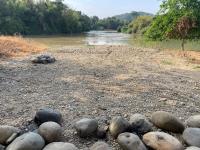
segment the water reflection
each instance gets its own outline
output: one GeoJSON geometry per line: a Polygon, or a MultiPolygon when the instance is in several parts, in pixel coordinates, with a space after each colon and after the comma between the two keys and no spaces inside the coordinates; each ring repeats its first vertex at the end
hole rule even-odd
{"type": "Polygon", "coordinates": [[[117,31],[91,31],[87,33],[86,34],[86,41],[87,45],[128,45],[128,40],[129,42],[130,35],[116,32],[117,31]]]}

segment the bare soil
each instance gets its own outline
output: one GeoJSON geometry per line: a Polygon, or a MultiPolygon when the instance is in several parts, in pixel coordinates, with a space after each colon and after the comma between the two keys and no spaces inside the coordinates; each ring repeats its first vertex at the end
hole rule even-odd
{"type": "MultiPolygon", "coordinates": [[[[101,126],[105,125],[113,116],[120,115],[129,119],[130,115],[136,113],[141,113],[150,118],[153,111],[162,110],[170,112],[184,121],[190,116],[200,113],[200,65],[187,57],[183,57],[171,51],[161,51],[154,49],[135,48],[126,46],[92,46],[88,47],[66,47],[47,51],[57,58],[56,63],[45,65],[33,65],[30,60],[32,56],[4,59],[0,59],[0,124],[12,125],[20,127],[26,126],[28,122],[32,120],[37,110],[44,107],[49,107],[57,110],[61,112],[63,116],[64,140],[73,143],[82,150],[92,145],[98,139],[80,139],[74,132],[73,125],[77,120],[84,117],[97,118],[101,126]]],[[[115,147],[115,149],[119,149],[118,145],[109,137],[107,142],[115,147]]]]}

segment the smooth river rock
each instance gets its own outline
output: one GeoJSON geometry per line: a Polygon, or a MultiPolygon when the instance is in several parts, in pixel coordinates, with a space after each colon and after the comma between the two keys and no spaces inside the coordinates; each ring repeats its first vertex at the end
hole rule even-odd
{"type": "Polygon", "coordinates": [[[55,110],[48,108],[42,108],[44,109],[40,109],[38,112],[37,110],[34,120],[38,125],[40,125],[45,122],[49,122],[50,121],[55,122],[59,124],[61,124],[62,118],[62,117],[61,113],[55,110]]]}
{"type": "Polygon", "coordinates": [[[1,126],[0,127],[0,144],[1,144],[5,145],[11,143],[9,142],[13,142],[11,141],[14,140],[14,139],[18,134],[20,131],[19,129],[11,126],[3,125],[1,126]],[[13,136],[13,139],[9,140],[11,139],[9,138],[12,138],[13,136]]]}
{"type": "Polygon", "coordinates": [[[130,117],[130,122],[129,120],[131,127],[132,131],[137,133],[138,134],[143,134],[148,132],[152,130],[153,124],[149,122],[149,121],[144,115],[140,114],[135,114],[130,117]]]}
{"type": "Polygon", "coordinates": [[[4,146],[0,144],[0,150],[5,150],[5,146],[4,146]]]}
{"type": "Polygon", "coordinates": [[[62,129],[60,125],[58,123],[54,122],[46,122],[41,125],[40,126],[38,130],[38,133],[43,137],[47,144],[48,143],[60,141],[62,134],[62,129]]]}
{"type": "Polygon", "coordinates": [[[189,117],[186,121],[186,125],[189,127],[198,128],[200,128],[200,115],[197,115],[189,117]]]}
{"type": "Polygon", "coordinates": [[[97,120],[93,119],[85,118],[83,119],[82,119],[76,122],[75,124],[75,128],[80,137],[87,137],[91,136],[96,132],[98,128],[98,124],[97,120]]]}
{"type": "Polygon", "coordinates": [[[13,141],[6,149],[7,150],[43,150],[41,149],[45,146],[45,142],[43,138],[38,134],[31,132],[27,132],[29,133],[26,133],[20,136],[13,141]]]}
{"type": "Polygon", "coordinates": [[[104,142],[96,142],[91,148],[90,146],[90,150],[112,150],[108,144],[104,142]]]}
{"type": "Polygon", "coordinates": [[[117,140],[119,144],[123,150],[147,150],[147,149],[143,143],[137,135],[130,133],[123,133],[119,135],[117,139],[117,140]]]}
{"type": "Polygon", "coordinates": [[[193,146],[200,147],[200,128],[186,128],[184,132],[183,133],[183,138],[188,145],[193,146]]]}
{"type": "Polygon", "coordinates": [[[128,121],[122,117],[118,116],[119,117],[114,117],[111,121],[110,125],[109,126],[109,130],[111,134],[114,138],[117,138],[119,134],[120,134],[127,131],[130,127],[130,125],[128,121]]]}
{"type": "Polygon", "coordinates": [[[107,133],[105,129],[103,128],[98,128],[96,134],[97,138],[101,139],[106,138],[107,133]]]}
{"type": "Polygon", "coordinates": [[[153,113],[152,117],[152,121],[154,125],[161,129],[176,133],[181,133],[183,132],[185,128],[183,123],[177,118],[173,115],[167,112],[162,111],[158,111],[154,113],[153,113]]]}
{"type": "Polygon", "coordinates": [[[182,145],[179,140],[172,136],[166,133],[162,132],[148,132],[150,133],[146,133],[143,137],[143,141],[146,145],[155,150],[182,150],[184,149],[182,145]]]}
{"type": "Polygon", "coordinates": [[[78,150],[78,149],[74,144],[61,142],[54,142],[49,144],[42,150],[78,150]]]}
{"type": "Polygon", "coordinates": [[[187,150],[200,150],[200,148],[192,146],[187,148],[185,149],[187,150]]]}

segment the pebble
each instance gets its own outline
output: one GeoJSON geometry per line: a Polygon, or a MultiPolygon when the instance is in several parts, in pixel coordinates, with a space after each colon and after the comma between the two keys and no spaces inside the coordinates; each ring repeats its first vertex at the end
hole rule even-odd
{"type": "Polygon", "coordinates": [[[87,137],[91,136],[96,132],[98,128],[98,124],[97,120],[93,119],[86,118],[82,119],[76,122],[75,124],[75,128],[78,133],[80,137],[87,137]]]}
{"type": "Polygon", "coordinates": [[[44,139],[47,143],[56,142],[60,140],[62,135],[62,129],[60,125],[58,123],[54,122],[46,122],[41,125],[40,126],[38,130],[38,132],[44,139]]]}
{"type": "Polygon", "coordinates": [[[38,125],[41,125],[42,123],[51,121],[55,122],[59,124],[61,124],[62,118],[62,117],[61,113],[55,110],[48,108],[42,108],[44,109],[40,109],[38,112],[37,110],[34,120],[38,125]]]}
{"type": "Polygon", "coordinates": [[[43,138],[38,134],[31,132],[27,132],[29,133],[26,133],[20,136],[13,141],[6,149],[7,150],[43,150],[41,149],[45,146],[45,142],[43,138]]]}
{"type": "Polygon", "coordinates": [[[49,144],[42,150],[78,150],[78,149],[74,144],[61,142],[54,142],[49,144]]]}
{"type": "Polygon", "coordinates": [[[148,132],[150,133],[146,133],[143,137],[143,140],[146,145],[151,148],[155,150],[182,150],[184,149],[182,145],[179,141],[179,140],[172,136],[166,133],[162,132],[148,132]]]}
{"type": "Polygon", "coordinates": [[[197,115],[189,117],[186,121],[186,125],[189,127],[198,128],[200,128],[200,115],[197,115]]]}
{"type": "Polygon", "coordinates": [[[129,120],[131,127],[132,131],[137,133],[138,134],[143,134],[148,132],[151,131],[153,126],[145,116],[141,114],[135,114],[130,117],[130,122],[129,120]]]}
{"type": "Polygon", "coordinates": [[[118,136],[117,140],[119,144],[123,150],[147,150],[147,149],[143,143],[137,135],[130,133],[126,132],[128,133],[123,133],[118,136]]]}
{"type": "Polygon", "coordinates": [[[193,146],[200,147],[200,128],[186,128],[184,132],[183,133],[183,138],[188,145],[193,146]]]}
{"type": "Polygon", "coordinates": [[[161,129],[176,133],[181,133],[183,132],[185,128],[182,122],[177,118],[171,114],[167,112],[162,111],[158,111],[154,113],[153,113],[152,117],[152,121],[154,125],[161,129]]]}
{"type": "Polygon", "coordinates": [[[96,142],[91,148],[90,146],[90,150],[112,150],[108,144],[104,142],[96,142]]]}
{"type": "Polygon", "coordinates": [[[128,121],[122,117],[118,116],[119,117],[114,117],[111,121],[110,125],[109,126],[109,130],[111,134],[114,138],[117,138],[119,134],[120,134],[127,131],[129,129],[130,125],[128,121]]]}
{"type": "Polygon", "coordinates": [[[0,144],[6,145],[13,141],[16,137],[20,131],[20,130],[14,127],[5,125],[1,125],[3,126],[0,126],[0,144]]]}

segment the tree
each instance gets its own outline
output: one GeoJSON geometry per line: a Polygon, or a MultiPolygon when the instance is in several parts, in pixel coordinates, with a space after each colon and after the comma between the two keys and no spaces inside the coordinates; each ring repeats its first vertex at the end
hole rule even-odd
{"type": "Polygon", "coordinates": [[[140,16],[138,17],[129,24],[128,27],[127,32],[131,34],[133,33],[134,34],[143,34],[146,30],[148,26],[149,28],[150,23],[151,25],[152,19],[154,17],[150,16],[140,16]]]}
{"type": "Polygon", "coordinates": [[[184,50],[184,45],[186,41],[186,40],[190,40],[199,39],[200,37],[200,12],[199,14],[200,6],[200,1],[198,0],[164,0],[162,4],[159,12],[155,18],[154,19],[151,25],[147,31],[146,34],[147,37],[154,40],[176,39],[178,39],[182,40],[182,50],[184,50]]]}

